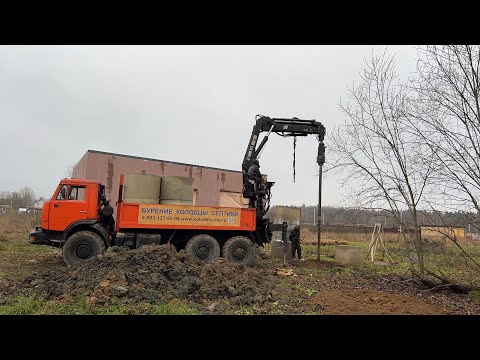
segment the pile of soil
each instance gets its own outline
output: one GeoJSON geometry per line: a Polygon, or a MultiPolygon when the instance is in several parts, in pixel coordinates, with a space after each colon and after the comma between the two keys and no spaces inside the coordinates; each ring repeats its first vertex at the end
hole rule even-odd
{"type": "Polygon", "coordinates": [[[171,299],[181,299],[203,305],[210,312],[224,311],[226,306],[260,305],[274,301],[272,294],[274,284],[265,277],[265,270],[250,268],[225,262],[223,257],[208,265],[190,257],[184,250],[179,252],[167,245],[149,245],[133,250],[121,247],[111,247],[104,254],[71,267],[64,267],[48,270],[2,286],[0,293],[15,293],[27,289],[48,299],[67,300],[77,295],[87,294],[89,304],[108,304],[117,299],[121,299],[130,304],[148,303],[153,304],[161,304],[171,299]]]}

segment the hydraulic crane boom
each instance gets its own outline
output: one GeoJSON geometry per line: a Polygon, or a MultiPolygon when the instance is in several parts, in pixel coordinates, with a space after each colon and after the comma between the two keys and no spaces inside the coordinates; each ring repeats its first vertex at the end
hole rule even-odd
{"type": "Polygon", "coordinates": [[[270,198],[270,189],[274,182],[268,182],[261,188],[251,183],[247,174],[249,168],[254,160],[258,158],[268,139],[268,136],[273,132],[279,135],[287,137],[294,136],[306,136],[311,134],[316,135],[319,143],[317,162],[323,164],[325,161],[325,147],[323,143],[325,132],[325,127],[320,123],[314,120],[303,120],[296,118],[289,119],[283,118],[272,118],[261,115],[257,115],[255,124],[247,148],[242,165],[243,179],[243,196],[246,198],[256,198],[257,218],[261,218],[265,214],[269,207],[268,202],[270,198]],[[268,132],[261,142],[257,148],[260,132],[268,132]]]}
{"type": "Polygon", "coordinates": [[[257,115],[256,123],[253,127],[252,133],[244,158],[242,165],[242,170],[246,172],[254,159],[257,159],[265,144],[266,143],[271,132],[277,133],[282,136],[306,136],[310,134],[317,134],[319,142],[323,142],[325,134],[325,127],[320,123],[314,120],[302,120],[295,118],[290,119],[280,118],[271,118],[261,115],[257,115]],[[262,140],[257,149],[256,147],[260,133],[268,131],[267,135],[262,140]]]}

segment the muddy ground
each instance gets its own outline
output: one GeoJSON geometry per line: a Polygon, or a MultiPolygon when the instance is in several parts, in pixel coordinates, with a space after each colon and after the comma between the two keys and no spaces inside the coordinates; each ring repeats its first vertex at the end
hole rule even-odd
{"type": "Polygon", "coordinates": [[[13,256],[1,251],[0,278],[0,301],[20,294],[39,295],[49,300],[70,301],[78,296],[86,296],[90,305],[107,305],[119,300],[134,306],[145,304],[161,304],[179,299],[206,314],[438,314],[480,314],[480,302],[473,300],[467,295],[453,293],[447,290],[433,291],[419,286],[407,277],[396,274],[378,275],[359,268],[344,267],[329,261],[323,261],[319,264],[312,260],[304,262],[289,262],[285,268],[279,259],[257,259],[257,265],[251,268],[231,265],[220,259],[210,264],[203,264],[189,257],[182,251],[178,253],[167,245],[161,246],[151,245],[135,250],[112,247],[105,254],[74,267],[66,267],[58,250],[44,248],[13,256]]]}
{"type": "Polygon", "coordinates": [[[264,303],[272,300],[273,284],[260,274],[258,269],[239,266],[231,266],[220,259],[213,264],[203,264],[187,255],[184,251],[177,252],[169,246],[145,246],[139,249],[131,251],[127,248],[112,247],[103,255],[72,267],[66,267],[59,255],[43,256],[34,263],[45,263],[47,269],[23,278],[2,281],[0,291],[4,296],[25,292],[42,296],[49,300],[69,300],[78,295],[87,295],[89,304],[106,305],[119,298],[125,299],[128,304],[140,304],[144,303],[159,304],[174,299],[186,300],[204,307],[208,311],[216,309],[215,301],[226,299],[231,306],[245,306],[264,303]],[[54,262],[57,266],[51,267],[54,262]]]}

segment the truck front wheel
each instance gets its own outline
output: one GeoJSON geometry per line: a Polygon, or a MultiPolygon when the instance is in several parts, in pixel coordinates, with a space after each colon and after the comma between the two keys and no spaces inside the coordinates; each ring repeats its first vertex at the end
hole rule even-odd
{"type": "Polygon", "coordinates": [[[226,241],[223,247],[222,251],[223,257],[229,262],[249,266],[253,266],[255,263],[256,252],[255,251],[254,245],[251,240],[246,237],[242,236],[234,236],[226,241]]]}
{"type": "Polygon", "coordinates": [[[209,235],[205,234],[200,234],[192,237],[187,243],[185,249],[187,253],[191,256],[200,260],[206,263],[210,263],[217,259],[220,255],[220,247],[216,239],[209,235]]]}
{"type": "Polygon", "coordinates": [[[98,234],[91,231],[80,231],[75,233],[69,237],[63,247],[63,257],[66,263],[71,266],[81,262],[91,257],[101,254],[105,249],[105,244],[98,234]]]}

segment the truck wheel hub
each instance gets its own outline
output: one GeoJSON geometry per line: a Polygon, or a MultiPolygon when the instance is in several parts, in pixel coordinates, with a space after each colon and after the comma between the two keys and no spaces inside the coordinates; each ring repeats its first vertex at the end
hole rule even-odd
{"type": "Polygon", "coordinates": [[[89,245],[85,244],[79,244],[75,249],[75,256],[79,259],[83,260],[86,259],[91,256],[92,251],[89,245]]]}
{"type": "Polygon", "coordinates": [[[239,247],[235,249],[233,253],[233,256],[236,261],[240,261],[244,260],[247,254],[247,252],[245,248],[243,247],[239,247]]]}
{"type": "Polygon", "coordinates": [[[210,255],[210,250],[208,246],[204,246],[204,245],[198,248],[196,252],[196,255],[199,259],[204,260],[208,259],[210,255]]]}

